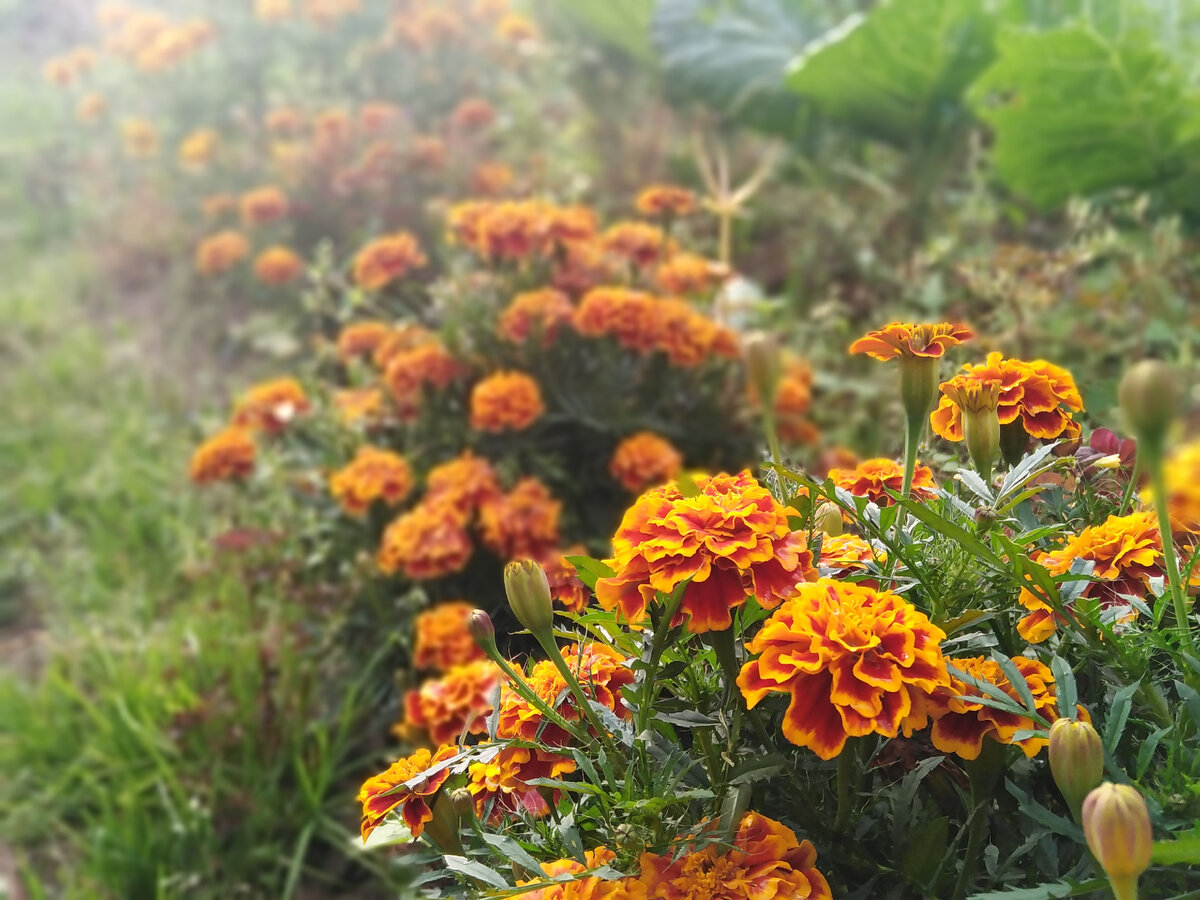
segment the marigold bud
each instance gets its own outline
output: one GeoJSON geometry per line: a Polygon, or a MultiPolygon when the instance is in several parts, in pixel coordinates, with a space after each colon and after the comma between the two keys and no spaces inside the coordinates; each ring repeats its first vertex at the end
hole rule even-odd
{"type": "Polygon", "coordinates": [[[1082,805],[1082,823],[1088,846],[1108,877],[1117,900],[1133,900],[1137,895],[1137,879],[1151,863],[1153,835],[1147,806],[1141,794],[1134,787],[1104,782],[1088,794],[1082,805]]]}
{"type": "Polygon", "coordinates": [[[535,636],[550,636],[553,622],[553,601],[545,571],[540,564],[531,560],[518,560],[507,563],[504,573],[505,590],[512,610],[518,621],[535,636]]]}
{"type": "Polygon", "coordinates": [[[743,340],[743,348],[749,381],[755,390],[764,408],[770,409],[774,403],[781,374],[781,365],[778,341],[774,335],[760,330],[746,336],[743,340]]]}
{"type": "Polygon", "coordinates": [[[971,459],[978,472],[986,479],[990,477],[991,470],[1000,448],[1000,425],[998,414],[1000,383],[996,381],[969,380],[964,382],[957,378],[942,385],[941,390],[960,410],[964,441],[971,459]]]}
{"type": "Polygon", "coordinates": [[[460,818],[451,798],[444,791],[439,793],[433,805],[433,818],[426,825],[424,834],[431,842],[445,853],[461,853],[462,847],[459,834],[460,818]]]}
{"type": "Polygon", "coordinates": [[[1001,518],[1000,514],[993,508],[985,506],[981,506],[974,509],[973,518],[979,533],[983,534],[988,532],[1001,518]]]}
{"type": "Polygon", "coordinates": [[[460,817],[466,817],[474,815],[474,797],[468,788],[461,787],[454,790],[450,793],[450,800],[454,810],[458,813],[460,817]]]}
{"type": "Polygon", "coordinates": [[[829,536],[834,537],[842,535],[844,522],[841,510],[836,504],[826,501],[818,506],[814,514],[814,527],[829,536]]]}
{"type": "Polygon", "coordinates": [[[1090,723],[1061,718],[1054,722],[1049,731],[1049,764],[1055,781],[1077,820],[1081,817],[1081,804],[1090,791],[1100,784],[1103,776],[1104,760],[1103,748],[1099,735],[1090,723]]]}
{"type": "Polygon", "coordinates": [[[1173,367],[1163,361],[1150,359],[1138,362],[1127,370],[1121,381],[1118,392],[1120,406],[1126,422],[1141,442],[1160,449],[1168,429],[1178,412],[1181,401],[1180,384],[1173,367]]]}
{"type": "Polygon", "coordinates": [[[482,610],[475,609],[468,618],[468,629],[477,644],[486,651],[491,651],[495,649],[495,630],[494,625],[489,614],[482,610]]]}

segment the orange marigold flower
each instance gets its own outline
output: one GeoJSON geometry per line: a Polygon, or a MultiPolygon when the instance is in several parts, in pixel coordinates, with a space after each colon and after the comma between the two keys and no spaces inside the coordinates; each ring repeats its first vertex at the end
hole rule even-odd
{"type": "Polygon", "coordinates": [[[432,799],[449,776],[448,767],[438,765],[458,755],[455,747],[445,747],[434,753],[425,748],[395,762],[383,773],[368,779],[362,786],[357,799],[363,807],[362,837],[364,841],[389,813],[399,807],[402,819],[415,839],[423,832],[425,824],[432,820],[432,799]]]}
{"type": "MultiPolygon", "coordinates": [[[[606,880],[596,875],[564,881],[552,881],[542,888],[533,890],[521,895],[532,900],[646,900],[647,889],[636,876],[606,880]]],[[[565,859],[540,864],[544,875],[552,879],[567,875],[580,876],[590,870],[607,864],[616,858],[616,854],[605,847],[585,852],[585,864],[573,859],[565,859]]],[[[518,887],[540,884],[545,880],[541,877],[527,881],[518,881],[518,887]]]]}
{"type": "Polygon", "coordinates": [[[445,672],[457,666],[475,662],[485,658],[485,653],[476,643],[468,628],[468,618],[477,609],[474,605],[465,601],[447,601],[439,604],[418,614],[415,620],[416,639],[413,663],[415,668],[445,672]]]}
{"type": "Polygon", "coordinates": [[[849,353],[865,353],[875,359],[885,361],[900,357],[914,357],[937,358],[943,356],[946,350],[974,337],[974,332],[965,324],[957,323],[917,324],[894,322],[877,331],[873,331],[851,344],[849,353]]]}
{"type": "Polygon", "coordinates": [[[689,497],[675,483],[648,491],[626,512],[613,541],[615,558],[607,561],[616,574],[596,583],[596,599],[605,610],[618,609],[625,620],[640,623],[657,590],[670,595],[679,585],[686,583],[676,621],[686,620],[689,632],[700,633],[729,628],[733,612],[752,594],[764,608],[773,609],[796,590],[798,583],[816,578],[811,555],[801,535],[793,533],[788,523],[788,511],[746,471],[733,475],[696,476],[696,492],[689,497]]]}
{"type": "Polygon", "coordinates": [[[670,256],[673,250],[673,244],[661,228],[646,223],[629,221],[615,223],[606,230],[601,237],[601,243],[606,252],[623,259],[639,268],[645,268],[655,264],[670,256]]]}
{"type": "Polygon", "coordinates": [[[205,484],[220,481],[245,479],[252,473],[255,465],[256,447],[252,434],[244,428],[230,427],[221,431],[201,444],[195,451],[190,462],[189,477],[195,484],[205,484]]]}
{"type": "Polygon", "coordinates": [[[468,771],[468,788],[475,800],[476,811],[483,821],[495,825],[506,816],[525,814],[537,817],[549,814],[549,807],[538,789],[527,782],[542,778],[557,778],[576,771],[578,765],[572,759],[537,748],[509,746],[470,765],[468,771]]]}
{"type": "MultiPolygon", "coordinates": [[[[1200,535],[1200,441],[1193,441],[1176,448],[1166,461],[1164,477],[1166,488],[1171,531],[1191,535],[1200,535]]],[[[1156,502],[1153,493],[1148,487],[1142,493],[1143,498],[1149,502],[1156,502]]]]}
{"type": "Polygon", "coordinates": [[[949,682],[940,644],[946,634],[900,596],[865,586],[822,579],[813,584],[799,584],[796,594],[772,614],[747,647],[758,657],[744,665],[737,682],[751,709],[773,691],[791,695],[782,726],[783,734],[795,745],[806,747],[825,760],[840,754],[848,738],[874,733],[893,738],[902,730],[907,737],[927,723],[927,695],[949,682]]]}
{"type": "Polygon", "coordinates": [[[509,560],[539,557],[559,542],[559,521],[562,505],[538,479],[526,476],[520,480],[509,493],[495,496],[484,502],[479,510],[481,534],[485,546],[502,559],[509,560]]]}
{"type": "Polygon", "coordinates": [[[683,459],[681,454],[669,441],[645,430],[626,438],[617,445],[610,462],[609,470],[613,477],[630,493],[640,493],[647,488],[674,480],[682,469],[683,459]]]}
{"type": "Polygon", "coordinates": [[[363,321],[347,324],[339,334],[337,343],[338,355],[343,362],[347,362],[357,357],[371,357],[392,332],[391,326],[381,321],[363,321]]]}
{"type": "Polygon", "coordinates": [[[451,114],[451,122],[455,127],[465,130],[480,130],[489,126],[495,121],[497,115],[494,107],[485,99],[477,97],[467,97],[460,102],[451,114]]]}
{"type": "MultiPolygon", "coordinates": [[[[1034,735],[1014,742],[1016,733],[1035,730],[1037,726],[1033,719],[997,709],[968,698],[988,696],[977,687],[950,672],[950,683],[933,694],[930,700],[929,713],[934,720],[930,737],[934,747],[945,753],[954,753],[964,759],[973,760],[981,753],[985,737],[1003,744],[1016,743],[1030,759],[1047,745],[1049,739],[1034,735]]],[[[1051,723],[1059,717],[1051,670],[1040,661],[1018,656],[1011,660],[1023,677],[1039,713],[1051,723]]],[[[998,688],[1020,705],[1024,705],[1021,695],[995,660],[987,657],[948,660],[950,665],[982,682],[998,688]]]]}
{"type": "Polygon", "coordinates": [[[359,448],[353,461],[330,476],[330,491],[346,512],[352,515],[363,515],[374,501],[381,500],[388,505],[395,506],[404,500],[412,490],[413,480],[411,468],[403,457],[393,452],[368,445],[364,445],[359,448]]]}
{"type": "Polygon", "coordinates": [[[376,562],[384,575],[400,572],[410,579],[419,580],[438,578],[460,571],[470,559],[473,549],[472,543],[462,524],[458,510],[445,504],[427,499],[396,519],[384,530],[376,562]]]}
{"type": "Polygon", "coordinates": [[[219,193],[202,198],[201,209],[204,216],[210,219],[217,219],[236,210],[238,202],[236,196],[228,193],[219,193]]]}
{"type": "Polygon", "coordinates": [[[854,535],[846,533],[840,535],[823,534],[818,562],[818,566],[833,576],[867,568],[867,563],[876,559],[876,554],[870,543],[854,535]]]}
{"type": "Polygon", "coordinates": [[[343,424],[351,426],[380,419],[383,413],[383,392],[378,388],[371,387],[360,389],[348,389],[336,391],[333,396],[333,403],[340,415],[343,424]]]}
{"type": "Polygon", "coordinates": [[[213,160],[217,152],[220,139],[218,134],[213,129],[198,129],[187,136],[181,143],[178,150],[179,161],[186,169],[201,170],[208,166],[213,160]]]}
{"type": "Polygon", "coordinates": [[[392,360],[400,353],[437,341],[435,335],[424,327],[410,322],[391,329],[376,346],[372,354],[372,361],[376,367],[385,372],[392,360]]]}
{"type": "Polygon", "coordinates": [[[458,204],[448,211],[447,220],[451,238],[488,261],[519,260],[549,255],[559,241],[565,240],[560,232],[564,221],[562,209],[538,200],[517,201],[474,201],[458,204]]]}
{"type": "Polygon", "coordinates": [[[647,293],[618,287],[601,287],[590,290],[582,299],[575,313],[575,326],[580,334],[591,337],[611,335],[624,347],[647,353],[654,348],[659,334],[659,319],[657,313],[657,299],[647,293]]]}
{"type": "MultiPolygon", "coordinates": [[[[861,462],[854,469],[834,468],[829,471],[828,476],[836,486],[844,489],[856,497],[864,497],[882,507],[890,506],[894,501],[887,491],[900,492],[903,482],[903,466],[895,461],[887,458],[876,458],[861,462]]],[[[918,462],[915,470],[911,495],[916,500],[930,499],[936,489],[930,469],[918,462]]]]}
{"type": "Polygon", "coordinates": [[[403,277],[412,270],[423,267],[427,264],[427,259],[414,236],[406,231],[400,231],[371,241],[360,250],[354,261],[353,274],[356,285],[365,290],[378,290],[403,277]]]}
{"type": "Polygon", "coordinates": [[[808,362],[797,359],[790,359],[785,362],[783,373],[777,385],[774,407],[776,426],[780,439],[791,444],[814,444],[820,435],[807,416],[811,407],[813,374],[808,362]]]}
{"type": "Polygon", "coordinates": [[[276,137],[294,136],[300,133],[305,124],[304,114],[299,110],[293,107],[279,107],[269,111],[265,117],[264,123],[268,131],[276,137]]]}
{"type": "Polygon", "coordinates": [[[471,188],[473,193],[484,196],[495,196],[503,194],[512,186],[515,180],[515,174],[509,166],[498,162],[481,162],[473,171],[471,177],[471,188]]]}
{"type": "Polygon", "coordinates": [[[264,22],[274,22],[286,20],[292,16],[291,0],[256,0],[255,7],[255,15],[258,20],[264,22]]]}
{"type": "Polygon", "coordinates": [[[949,441],[963,441],[962,412],[951,396],[954,391],[975,384],[996,383],[1000,386],[997,413],[1001,426],[1019,422],[1026,433],[1035,438],[1049,440],[1063,436],[1076,437],[1081,427],[1072,419],[1072,413],[1083,410],[1082,398],[1070,373],[1041,359],[1030,362],[1004,358],[996,352],[989,355],[985,364],[964,366],[963,373],[942,385],[942,394],[937,409],[929,416],[934,433],[949,441]]]}
{"type": "Polygon", "coordinates": [[[274,433],[282,430],[297,416],[308,411],[310,405],[307,396],[299,382],[292,378],[281,378],[258,384],[247,391],[235,406],[233,421],[235,425],[274,433]]]}
{"type": "Polygon", "coordinates": [[[249,227],[277,222],[286,217],[289,211],[289,202],[286,194],[277,186],[265,186],[244,193],[240,200],[240,212],[243,225],[249,227]]]}
{"type": "Polygon", "coordinates": [[[518,293],[500,317],[497,328],[499,336],[512,343],[523,343],[534,336],[539,337],[543,346],[549,346],[563,326],[570,326],[574,317],[574,308],[566,294],[553,288],[545,288],[538,290],[518,293]]]}
{"type": "Polygon", "coordinates": [[[425,51],[437,45],[451,42],[462,37],[463,24],[459,15],[454,11],[433,5],[424,5],[394,17],[389,27],[389,39],[394,41],[400,38],[418,50],[425,51]]]}
{"type": "Polygon", "coordinates": [[[509,430],[523,430],[533,424],[545,411],[540,388],[536,380],[527,374],[514,371],[501,371],[488,376],[476,383],[471,392],[470,401],[470,423],[472,428],[479,431],[499,432],[509,430]]]}
{"type": "MultiPolygon", "coordinates": [[[[654,306],[655,321],[654,334],[654,347],[666,354],[672,364],[682,367],[698,366],[712,355],[730,356],[728,343],[732,338],[723,327],[684,301],[676,298],[658,300],[654,306]]],[[[736,352],[736,339],[732,337],[735,356],[736,352]]]]}
{"type": "Polygon", "coordinates": [[[524,16],[514,13],[508,13],[497,24],[495,30],[496,35],[502,40],[514,43],[523,43],[536,40],[539,36],[539,32],[535,23],[524,16]]]}
{"type": "Polygon", "coordinates": [[[384,380],[394,400],[401,417],[407,419],[414,417],[420,408],[423,390],[427,388],[444,389],[455,380],[467,374],[464,366],[443,347],[437,340],[431,339],[410,349],[395,353],[388,363],[384,376],[384,380]]]}
{"type": "Polygon", "coordinates": [[[86,123],[95,122],[104,116],[108,108],[107,98],[98,92],[89,92],[80,99],[76,107],[75,114],[78,121],[86,123]]]}
{"type": "Polygon", "coordinates": [[[696,255],[687,253],[677,253],[659,265],[655,272],[655,282],[665,293],[677,295],[693,295],[705,293],[723,280],[728,274],[727,270],[720,264],[696,255]]]}
{"type": "Polygon", "coordinates": [[[305,271],[305,263],[302,257],[290,248],[280,245],[272,245],[261,252],[255,260],[254,271],[256,278],[263,283],[272,286],[280,286],[290,283],[300,276],[305,271]]]}
{"type": "Polygon", "coordinates": [[[151,123],[143,119],[135,118],[128,118],[122,124],[122,137],[124,149],[127,156],[137,159],[149,158],[157,155],[159,147],[159,134],[157,128],[151,123]]]}
{"type": "Polygon", "coordinates": [[[684,216],[694,212],[697,206],[695,194],[690,190],[679,186],[664,184],[649,185],[638,193],[635,203],[638,212],[648,216],[669,216],[673,217],[684,216]]]}
{"type": "MultiPolygon", "coordinates": [[[[1124,516],[1111,516],[1098,525],[1085,528],[1080,534],[1069,539],[1060,550],[1039,553],[1034,559],[1052,575],[1068,574],[1076,559],[1093,563],[1092,577],[1099,580],[1088,584],[1081,595],[1096,598],[1103,608],[1126,604],[1123,595],[1145,597],[1151,577],[1162,577],[1163,545],[1153,511],[1142,511],[1124,516]]],[[[1057,619],[1051,607],[1029,589],[1023,589],[1019,598],[1022,605],[1032,612],[1018,622],[1018,633],[1030,643],[1040,643],[1054,633],[1057,619]]]]}
{"type": "Polygon", "coordinates": [[[575,567],[567,558],[571,556],[587,556],[587,550],[581,545],[574,545],[564,550],[553,550],[545,552],[538,559],[546,574],[552,598],[570,613],[580,613],[589,602],[590,594],[586,586],[579,577],[575,567]]]}
{"type": "Polygon", "coordinates": [[[359,121],[362,131],[369,135],[378,135],[386,132],[400,122],[403,117],[402,110],[396,105],[383,101],[373,101],[363,104],[359,112],[359,121]]]}
{"type": "Polygon", "coordinates": [[[437,171],[444,167],[446,152],[445,142],[436,136],[424,135],[417,135],[412,140],[408,155],[411,164],[417,167],[437,171]]]}
{"type": "Polygon", "coordinates": [[[427,477],[427,501],[455,510],[461,523],[468,522],[478,509],[500,494],[496,473],[489,461],[466,451],[456,458],[440,464],[431,469],[427,477]]]}
{"type": "Polygon", "coordinates": [[[351,139],[353,131],[353,122],[349,113],[341,109],[329,109],[319,113],[313,121],[314,143],[317,154],[327,159],[345,150],[351,139]]]}
{"type": "Polygon", "coordinates": [[[452,667],[443,677],[425,680],[419,688],[408,691],[405,697],[405,714],[409,724],[426,730],[433,742],[439,746],[456,743],[464,734],[487,734],[486,720],[492,711],[492,702],[496,687],[501,682],[501,670],[494,662],[484,659],[452,667]]]}
{"type": "Polygon", "coordinates": [[[198,272],[205,275],[218,275],[227,272],[249,254],[249,244],[244,235],[237,231],[231,229],[219,232],[206,238],[198,245],[195,256],[195,265],[198,272]]]}

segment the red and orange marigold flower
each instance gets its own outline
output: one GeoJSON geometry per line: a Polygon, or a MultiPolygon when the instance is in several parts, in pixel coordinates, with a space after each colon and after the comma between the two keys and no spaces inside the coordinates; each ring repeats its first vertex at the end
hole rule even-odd
{"type": "Polygon", "coordinates": [[[469,560],[474,547],[455,508],[427,499],[392,522],[384,531],[377,557],[379,569],[386,574],[403,573],[406,577],[416,580],[438,578],[461,570],[469,560]]]}
{"type": "Polygon", "coordinates": [[[641,222],[628,221],[615,223],[606,230],[601,237],[601,244],[606,252],[625,261],[638,268],[646,268],[670,256],[673,248],[672,243],[661,228],[641,222]]]}
{"type": "Polygon", "coordinates": [[[540,388],[537,381],[529,375],[514,371],[501,371],[488,376],[476,383],[470,394],[470,424],[474,430],[491,432],[516,431],[526,429],[541,417],[545,410],[540,388]]]}
{"type": "Polygon", "coordinates": [[[254,469],[256,457],[256,446],[252,433],[246,429],[238,427],[229,427],[219,432],[204,442],[194,451],[189,468],[189,477],[195,484],[205,484],[221,481],[243,480],[251,475],[254,469]]]}
{"type": "Polygon", "coordinates": [[[974,337],[974,332],[964,323],[918,324],[894,322],[879,330],[871,332],[852,343],[849,349],[851,354],[864,353],[882,362],[900,357],[941,358],[949,347],[955,346],[974,337]]]}
{"type": "Polygon", "coordinates": [[[660,289],[669,294],[676,295],[693,295],[705,293],[723,280],[729,272],[720,264],[690,253],[677,253],[659,265],[655,272],[655,282],[660,289]]]}
{"type": "Polygon", "coordinates": [[[696,195],[689,189],[674,185],[657,184],[648,186],[639,192],[635,200],[635,206],[639,213],[649,216],[665,216],[676,217],[688,215],[697,209],[696,195]]]}
{"type": "Polygon", "coordinates": [[[330,476],[330,492],[348,514],[363,515],[376,500],[391,506],[395,506],[404,500],[412,490],[413,480],[411,468],[403,457],[391,451],[367,445],[359,448],[353,461],[330,476]]]}
{"type": "Polygon", "coordinates": [[[353,265],[353,277],[357,286],[365,290],[378,290],[403,277],[411,271],[426,266],[427,259],[414,236],[406,231],[399,231],[371,241],[358,252],[353,265]]]}
{"type": "Polygon", "coordinates": [[[343,328],[338,337],[337,348],[339,358],[344,362],[360,357],[372,357],[383,342],[393,331],[387,323],[380,321],[362,321],[348,324],[343,328]]]}
{"type": "Polygon", "coordinates": [[[476,813],[491,825],[497,824],[506,816],[519,815],[542,816],[549,813],[549,807],[538,789],[528,782],[541,778],[558,778],[576,771],[577,765],[573,759],[538,748],[510,746],[501,749],[493,756],[486,756],[468,767],[468,789],[474,798],[476,813]]]}
{"type": "Polygon", "coordinates": [[[491,551],[504,560],[540,557],[559,543],[559,521],[562,505],[538,479],[525,476],[506,494],[498,494],[483,503],[479,511],[479,524],[483,542],[491,551]]]}
{"type": "Polygon", "coordinates": [[[281,286],[292,282],[304,272],[305,266],[303,258],[290,248],[279,245],[273,245],[262,251],[254,262],[254,276],[262,283],[273,286],[281,286]]]}
{"type": "Polygon", "coordinates": [[[223,274],[230,270],[249,254],[249,244],[244,235],[232,229],[221,231],[206,238],[198,245],[195,255],[195,268],[200,273],[207,276],[223,274]]]}
{"type": "Polygon", "coordinates": [[[614,557],[606,562],[615,574],[596,582],[596,599],[605,610],[618,609],[622,618],[632,623],[640,622],[659,591],[668,595],[685,583],[678,614],[693,634],[726,629],[732,624],[732,612],[753,595],[764,608],[772,609],[794,593],[798,585],[817,576],[802,535],[791,532],[787,511],[747,471],[736,475],[697,476],[694,480],[696,491],[686,493],[675,483],[645,492],[625,514],[613,541],[614,557]]]}
{"type": "Polygon", "coordinates": [[[588,551],[581,545],[574,545],[561,551],[553,550],[545,552],[538,559],[546,574],[552,598],[567,611],[573,613],[581,613],[590,600],[590,593],[578,574],[573,564],[568,561],[568,556],[586,556],[588,551]]]}
{"type": "Polygon", "coordinates": [[[566,294],[553,288],[544,289],[517,294],[501,316],[497,326],[497,332],[503,339],[516,344],[523,343],[535,336],[539,337],[543,346],[549,346],[562,327],[571,325],[574,315],[574,308],[566,294]]]}
{"type": "Polygon", "coordinates": [[[289,201],[287,195],[277,186],[264,186],[243,194],[239,203],[242,222],[244,226],[249,227],[267,224],[279,221],[286,217],[289,211],[289,201]]]}
{"type": "MultiPolygon", "coordinates": [[[[886,458],[876,458],[861,462],[854,469],[836,468],[829,470],[828,476],[836,486],[844,489],[856,497],[864,497],[882,507],[890,506],[894,501],[887,491],[899,493],[903,483],[903,466],[894,460],[886,458]]],[[[936,489],[931,470],[918,462],[915,469],[911,495],[914,500],[930,499],[936,489]]]]}
{"type": "Polygon", "coordinates": [[[467,663],[450,668],[441,678],[427,679],[417,688],[408,692],[405,697],[405,712],[407,725],[424,729],[434,743],[440,746],[457,742],[464,733],[480,735],[487,733],[486,719],[491,712],[496,686],[501,682],[501,671],[495,663],[485,659],[467,663]]]}
{"type": "Polygon", "coordinates": [[[401,418],[407,419],[414,417],[420,408],[423,390],[427,388],[444,389],[467,372],[464,367],[437,339],[430,339],[410,349],[394,353],[389,360],[384,376],[384,381],[391,394],[401,418]]]}
{"type": "Polygon", "coordinates": [[[609,465],[609,470],[613,477],[628,491],[636,494],[648,488],[674,479],[681,471],[683,460],[681,453],[667,440],[651,432],[639,432],[621,441],[615,449],[609,465]]]}
{"type": "Polygon", "coordinates": [[[468,628],[468,619],[476,609],[474,605],[465,601],[446,601],[418,614],[415,620],[415,647],[412,665],[418,669],[446,672],[454,667],[478,661],[485,657],[484,651],[477,645],[468,628]]]}
{"type": "Polygon", "coordinates": [[[234,408],[233,425],[275,433],[285,429],[296,416],[306,413],[310,406],[306,393],[297,380],[285,377],[264,382],[250,388],[238,401],[234,408]]]}
{"type": "Polygon", "coordinates": [[[470,451],[464,451],[460,456],[436,466],[428,472],[426,502],[451,510],[460,522],[467,523],[479,509],[500,494],[499,483],[494,469],[487,459],[473,455],[470,451]]]}
{"type": "Polygon", "coordinates": [[[414,838],[420,836],[426,823],[433,819],[432,801],[449,776],[448,767],[442,766],[439,771],[427,775],[429,770],[456,756],[457,750],[453,747],[445,747],[435,753],[423,748],[393,763],[386,771],[367,780],[362,786],[357,798],[363,809],[361,832],[364,841],[392,810],[399,808],[401,817],[414,838]]]}
{"type": "Polygon", "coordinates": [[[791,697],[781,728],[790,742],[809,749],[825,760],[839,755],[847,739],[874,733],[893,738],[902,730],[907,737],[927,723],[928,696],[949,682],[940,644],[946,634],[902,597],[865,586],[823,579],[799,586],[797,593],[772,614],[747,647],[757,657],[744,665],[737,682],[751,709],[771,693],[784,693],[791,697]]]}

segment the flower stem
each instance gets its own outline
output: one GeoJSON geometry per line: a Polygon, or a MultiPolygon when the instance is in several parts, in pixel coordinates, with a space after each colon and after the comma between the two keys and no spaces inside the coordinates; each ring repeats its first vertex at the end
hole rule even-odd
{"type": "MultiPolygon", "coordinates": [[[[1182,646],[1195,650],[1187,613],[1186,594],[1182,586],[1178,558],[1176,554],[1170,526],[1167,490],[1161,452],[1153,452],[1150,456],[1150,472],[1164,560],[1175,618],[1182,646]]],[[[1156,616],[1156,626],[1161,619],[1166,604],[1161,604],[1156,616]]]]}
{"type": "Polygon", "coordinates": [[[842,833],[848,824],[854,801],[857,783],[857,762],[854,742],[848,741],[838,756],[837,769],[837,810],[833,828],[834,833],[842,833]]]}
{"type": "Polygon", "coordinates": [[[618,755],[617,749],[606,729],[600,721],[591,707],[592,700],[587,695],[565,660],[552,637],[546,640],[535,634],[545,652],[564,679],[568,688],[574,696],[580,711],[603,744],[607,752],[614,756],[618,755]]]}
{"type": "Polygon", "coordinates": [[[988,833],[988,816],[987,807],[991,803],[996,783],[1004,767],[1007,746],[985,738],[979,757],[964,764],[970,783],[970,820],[967,845],[963,859],[963,865],[952,896],[958,900],[965,897],[975,876],[983,848],[983,843],[988,833]]]}
{"type": "Polygon", "coordinates": [[[904,499],[908,499],[910,495],[915,473],[917,454],[917,448],[924,424],[924,415],[920,416],[908,416],[906,425],[904,455],[904,473],[901,494],[904,499]]]}

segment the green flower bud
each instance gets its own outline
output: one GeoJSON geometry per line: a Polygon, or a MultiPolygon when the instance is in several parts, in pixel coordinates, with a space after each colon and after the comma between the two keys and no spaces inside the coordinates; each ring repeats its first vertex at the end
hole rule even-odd
{"type": "Polygon", "coordinates": [[[1147,806],[1141,794],[1134,787],[1104,782],[1088,794],[1082,805],[1082,823],[1088,846],[1108,877],[1117,900],[1137,900],[1137,879],[1151,863],[1153,835],[1147,806]]]}
{"type": "Polygon", "coordinates": [[[1055,781],[1077,820],[1081,819],[1081,808],[1086,795],[1101,783],[1104,766],[1104,754],[1100,736],[1089,722],[1060,718],[1051,725],[1049,736],[1049,764],[1055,781]]]}
{"type": "Polygon", "coordinates": [[[814,527],[829,536],[834,537],[842,535],[844,530],[844,523],[841,509],[834,503],[827,501],[818,506],[814,513],[814,527]]]}
{"type": "Polygon", "coordinates": [[[939,357],[903,355],[899,357],[901,379],[901,396],[908,421],[925,421],[934,406],[939,386],[939,357]]]}
{"type": "Polygon", "coordinates": [[[748,378],[764,407],[770,409],[774,404],[782,369],[778,342],[774,335],[761,331],[756,331],[743,338],[743,349],[748,378]]]}
{"type": "Polygon", "coordinates": [[[464,787],[460,787],[450,792],[450,800],[454,810],[460,817],[465,818],[473,817],[475,808],[475,801],[474,796],[468,788],[464,787]]]}
{"type": "Polygon", "coordinates": [[[505,590],[512,610],[518,621],[536,637],[548,637],[552,636],[553,602],[546,574],[541,565],[531,560],[519,560],[508,563],[504,572],[505,590]]]}
{"type": "Polygon", "coordinates": [[[1140,442],[1153,451],[1160,451],[1171,423],[1178,414],[1181,403],[1181,386],[1173,367],[1161,360],[1142,360],[1127,370],[1120,384],[1118,393],[1121,410],[1126,422],[1140,442]]]}

